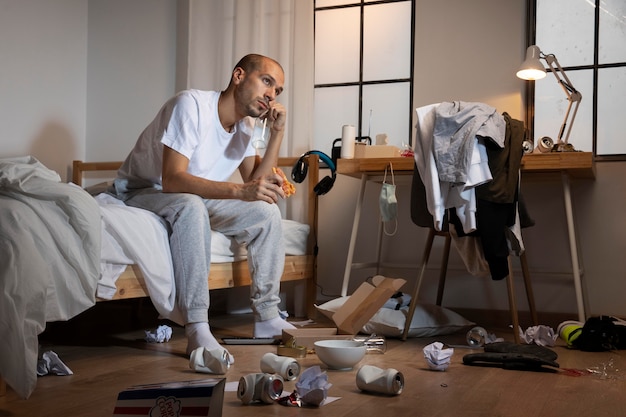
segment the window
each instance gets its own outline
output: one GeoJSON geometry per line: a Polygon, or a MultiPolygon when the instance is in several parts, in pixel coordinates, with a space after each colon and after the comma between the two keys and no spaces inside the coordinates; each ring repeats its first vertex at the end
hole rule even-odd
{"type": "Polygon", "coordinates": [[[333,140],[341,137],[342,126],[348,124],[356,126],[358,137],[370,136],[374,144],[378,134],[386,134],[390,144],[400,147],[411,142],[413,113],[411,104],[413,94],[414,0],[389,0],[383,1],[361,0],[315,0],[315,130],[314,144],[317,150],[331,151],[333,140]]]}
{"type": "MultiPolygon", "coordinates": [[[[554,53],[575,87],[581,92],[582,98],[569,141],[577,150],[592,151],[598,160],[626,159],[626,142],[620,120],[626,106],[626,1],[619,0],[529,0],[530,44],[536,44],[545,53],[554,53]]],[[[557,137],[567,105],[565,96],[553,77],[549,73],[546,79],[535,82],[529,98],[529,114],[534,114],[534,139],[544,136],[557,137]]]]}

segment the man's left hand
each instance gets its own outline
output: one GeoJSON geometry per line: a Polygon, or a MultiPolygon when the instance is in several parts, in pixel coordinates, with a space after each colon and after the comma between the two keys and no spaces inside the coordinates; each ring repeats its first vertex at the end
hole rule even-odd
{"type": "Polygon", "coordinates": [[[286,113],[286,108],[282,104],[277,102],[272,102],[270,108],[266,114],[266,119],[268,120],[271,130],[278,131],[283,131],[285,126],[287,117],[286,113]]]}

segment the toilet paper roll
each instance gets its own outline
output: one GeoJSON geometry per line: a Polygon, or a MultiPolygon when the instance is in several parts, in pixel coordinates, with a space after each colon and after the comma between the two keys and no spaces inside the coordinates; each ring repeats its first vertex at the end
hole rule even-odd
{"type": "Polygon", "coordinates": [[[402,392],[404,385],[404,378],[402,373],[392,368],[387,369],[383,369],[370,365],[364,365],[359,370],[356,377],[356,383],[358,388],[363,391],[367,391],[393,395],[397,395],[402,392]]]}
{"type": "Polygon", "coordinates": [[[348,159],[353,159],[355,152],[355,147],[356,131],[355,126],[351,125],[344,125],[342,128],[341,153],[341,158],[348,159]]]}
{"type": "Polygon", "coordinates": [[[284,357],[271,353],[267,353],[261,358],[260,367],[261,371],[267,373],[274,373],[279,375],[286,380],[294,380],[300,375],[300,366],[296,359],[289,357],[284,357]]]}

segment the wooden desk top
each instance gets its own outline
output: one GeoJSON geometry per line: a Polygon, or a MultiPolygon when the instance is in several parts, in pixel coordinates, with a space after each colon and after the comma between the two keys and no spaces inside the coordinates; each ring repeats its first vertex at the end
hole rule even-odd
{"type": "MultiPolygon", "coordinates": [[[[522,159],[521,169],[524,174],[558,173],[565,170],[574,178],[595,178],[595,164],[592,152],[555,152],[542,154],[535,153],[524,155],[522,159]]],[[[354,177],[360,178],[363,173],[374,175],[383,173],[389,163],[393,164],[394,174],[399,175],[412,174],[414,167],[414,159],[410,157],[394,157],[390,158],[337,159],[337,173],[354,177]]]]}
{"type": "Polygon", "coordinates": [[[377,175],[383,173],[388,164],[392,162],[394,174],[403,175],[412,174],[414,167],[414,157],[388,157],[386,158],[366,158],[344,159],[341,158],[337,160],[337,173],[360,178],[361,174],[365,173],[373,175],[377,175]]]}
{"type": "Polygon", "coordinates": [[[552,173],[560,171],[565,171],[571,176],[575,178],[587,178],[591,179],[595,178],[595,161],[591,152],[553,152],[544,154],[538,153],[528,154],[523,156],[521,169],[524,174],[534,173],[552,173]]]}

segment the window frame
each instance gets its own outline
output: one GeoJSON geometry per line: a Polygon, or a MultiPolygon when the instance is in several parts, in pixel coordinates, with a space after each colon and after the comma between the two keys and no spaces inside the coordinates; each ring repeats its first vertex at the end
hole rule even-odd
{"type": "MultiPolygon", "coordinates": [[[[621,68],[626,67],[626,62],[603,64],[599,64],[599,41],[601,0],[594,0],[594,37],[593,44],[594,48],[593,57],[593,64],[580,66],[564,66],[563,69],[568,73],[580,70],[591,70],[593,75],[592,85],[593,89],[591,97],[584,97],[585,100],[592,100],[592,152],[593,156],[596,161],[621,161],[626,160],[626,154],[615,154],[597,155],[598,139],[598,74],[600,69],[613,68],[621,68]]],[[[530,135],[534,138],[535,102],[535,81],[528,81],[526,87],[526,120],[530,135]]],[[[536,44],[537,0],[527,0],[527,47],[536,44]]],[[[546,70],[550,73],[550,68],[546,70]]]]}
{"type": "Polygon", "coordinates": [[[407,136],[410,147],[412,146],[413,126],[414,128],[413,102],[415,70],[415,20],[416,0],[356,0],[345,4],[330,6],[317,7],[317,0],[314,0],[314,38],[315,36],[315,22],[317,18],[317,12],[358,7],[360,8],[359,39],[359,81],[336,83],[314,83],[314,89],[323,88],[346,87],[358,87],[358,108],[357,137],[363,137],[368,135],[362,132],[363,122],[363,90],[365,86],[386,84],[405,83],[409,83],[409,106],[408,110],[409,114],[409,126],[407,126],[407,136]],[[411,6],[411,17],[410,26],[411,30],[410,49],[409,77],[405,78],[385,79],[366,81],[363,78],[364,54],[363,46],[364,42],[364,27],[365,7],[393,3],[403,3],[410,2],[411,6]]]}

